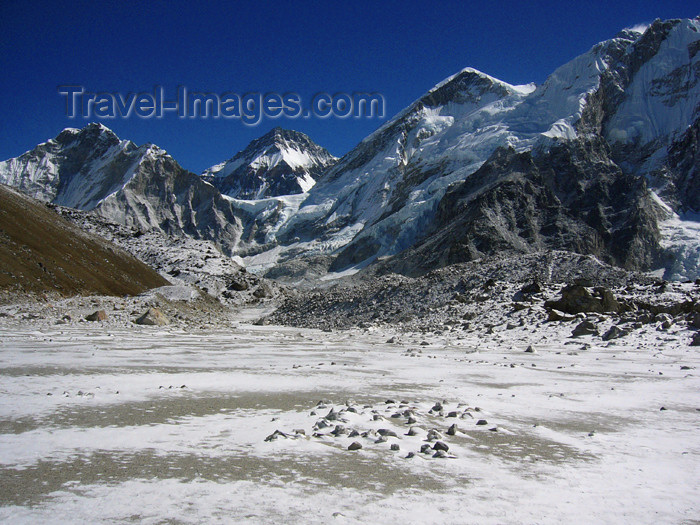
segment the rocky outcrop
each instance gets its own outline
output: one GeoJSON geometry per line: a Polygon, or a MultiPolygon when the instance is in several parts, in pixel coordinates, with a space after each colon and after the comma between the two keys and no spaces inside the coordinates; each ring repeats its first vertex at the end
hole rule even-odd
{"type": "Polygon", "coordinates": [[[657,223],[660,212],[649,194],[642,178],[624,174],[609,158],[604,144],[600,140],[588,141],[580,140],[556,145],[548,151],[539,153],[518,153],[510,149],[500,149],[475,173],[450,189],[439,203],[434,224],[421,242],[383,264],[389,269],[408,275],[418,275],[433,268],[475,259],[501,252],[529,253],[544,249],[562,249],[585,254],[592,254],[609,263],[632,269],[648,268],[659,262],[661,251],[657,223]]]}

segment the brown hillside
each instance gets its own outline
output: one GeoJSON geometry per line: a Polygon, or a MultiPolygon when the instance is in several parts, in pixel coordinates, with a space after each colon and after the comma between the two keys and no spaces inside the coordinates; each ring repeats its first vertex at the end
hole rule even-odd
{"type": "Polygon", "coordinates": [[[37,293],[54,291],[67,296],[79,294],[135,295],[148,289],[170,284],[156,272],[124,251],[103,239],[87,233],[68,222],[43,204],[17,192],[4,185],[0,185],[0,290],[12,290],[25,293],[32,292],[37,293]]]}

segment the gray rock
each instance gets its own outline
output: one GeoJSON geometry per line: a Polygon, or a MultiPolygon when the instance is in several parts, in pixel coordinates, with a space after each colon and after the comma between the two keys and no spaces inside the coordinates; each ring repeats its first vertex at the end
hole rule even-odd
{"type": "Polygon", "coordinates": [[[443,438],[442,437],[441,434],[436,430],[432,429],[428,431],[427,438],[428,441],[435,441],[443,438]]]}
{"type": "Polygon", "coordinates": [[[355,441],[348,446],[348,450],[351,451],[359,450],[363,448],[361,444],[359,442],[355,441]]]}
{"type": "Polygon", "coordinates": [[[476,423],[477,426],[484,426],[488,424],[487,420],[483,419],[479,419],[476,423]]]}
{"type": "Polygon", "coordinates": [[[280,438],[288,438],[288,436],[284,433],[279,430],[275,430],[275,432],[274,432],[265,438],[264,442],[269,442],[274,441],[280,438]]]}
{"type": "Polygon", "coordinates": [[[584,320],[576,326],[572,332],[572,337],[577,337],[587,335],[598,335],[598,330],[596,324],[589,320],[584,320]]]}
{"type": "Polygon", "coordinates": [[[445,451],[445,452],[449,450],[449,446],[445,443],[441,441],[437,441],[433,446],[433,450],[441,450],[445,451]]]}
{"type": "Polygon", "coordinates": [[[605,341],[607,341],[623,337],[629,334],[629,331],[621,329],[617,326],[613,325],[610,329],[606,331],[602,338],[605,341]]]}
{"type": "Polygon", "coordinates": [[[419,435],[422,431],[423,430],[418,427],[411,427],[407,433],[406,435],[410,436],[414,436],[419,435]]]}
{"type": "Polygon", "coordinates": [[[452,424],[448,429],[446,433],[447,435],[454,436],[458,431],[459,430],[456,424],[452,424]]]}

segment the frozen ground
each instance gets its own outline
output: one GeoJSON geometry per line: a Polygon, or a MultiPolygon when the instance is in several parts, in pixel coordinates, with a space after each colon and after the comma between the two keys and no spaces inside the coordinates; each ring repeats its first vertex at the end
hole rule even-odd
{"type": "Polygon", "coordinates": [[[570,328],[551,324],[536,329],[525,326],[491,336],[465,334],[430,336],[369,330],[337,332],[243,325],[215,332],[185,332],[176,328],[110,327],[82,324],[55,326],[3,323],[0,332],[0,520],[7,523],[126,522],[161,523],[570,523],[698,523],[700,519],[700,358],[696,348],[687,346],[686,331],[656,331],[653,326],[611,343],[588,337],[569,339],[570,328]],[[419,452],[432,428],[449,447],[446,459],[419,452]],[[331,435],[338,423],[360,436],[331,435]],[[363,445],[361,451],[346,450],[354,440],[363,445]],[[277,429],[288,436],[265,441],[277,429]],[[379,428],[397,433],[380,440],[379,428]],[[454,436],[445,432],[454,422],[459,429],[454,436]],[[411,426],[418,427],[416,436],[405,436],[411,426]],[[537,353],[523,352],[532,343],[537,353]]]}

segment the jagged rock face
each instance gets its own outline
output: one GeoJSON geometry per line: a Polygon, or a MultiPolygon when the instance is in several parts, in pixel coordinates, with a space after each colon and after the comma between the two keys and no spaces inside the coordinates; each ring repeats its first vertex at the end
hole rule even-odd
{"type": "Polygon", "coordinates": [[[661,253],[656,222],[660,211],[649,196],[643,178],[624,174],[594,145],[576,141],[556,146],[545,154],[518,153],[511,149],[501,149],[471,177],[465,181],[454,185],[440,202],[432,229],[421,243],[383,264],[384,268],[409,275],[419,275],[437,267],[477,259],[500,252],[530,253],[546,249],[563,249],[597,256],[601,259],[631,269],[648,268],[658,261],[661,253]]]}
{"type": "Polygon", "coordinates": [[[245,212],[239,211],[213,187],[194,174],[185,170],[163,150],[150,144],[138,147],[129,141],[122,141],[110,130],[99,124],[90,124],[81,130],[66,129],[56,137],[17,158],[0,163],[0,181],[51,203],[83,210],[91,210],[103,217],[125,225],[143,230],[156,229],[172,235],[185,235],[198,239],[213,240],[229,256],[238,244],[242,227],[240,218],[245,216],[245,212]]]}
{"type": "Polygon", "coordinates": [[[317,179],[338,160],[303,133],[279,128],[275,128],[267,134],[253,141],[242,151],[229,160],[206,170],[202,175],[205,180],[215,186],[224,195],[240,199],[259,199],[278,196],[305,193],[315,184],[317,179]]]}
{"type": "Polygon", "coordinates": [[[122,141],[112,132],[100,124],[90,124],[81,130],[69,128],[63,131],[55,138],[14,159],[0,162],[0,182],[17,188],[35,198],[61,205],[82,209],[92,209],[105,197],[117,190],[128,180],[141,157],[149,150],[150,145],[139,147],[129,141],[122,141]]]}
{"type": "Polygon", "coordinates": [[[682,212],[700,212],[700,118],[698,118],[679,140],[674,143],[669,149],[667,165],[675,192],[675,198],[680,205],[678,209],[682,212]]]}
{"type": "Polygon", "coordinates": [[[239,213],[216,189],[202,181],[198,176],[181,168],[171,157],[161,150],[159,154],[150,156],[142,161],[138,170],[124,187],[104,199],[94,211],[101,216],[127,226],[148,230],[153,228],[172,235],[186,235],[196,239],[212,240],[226,253],[231,255],[239,242],[242,229],[239,213]]]}

